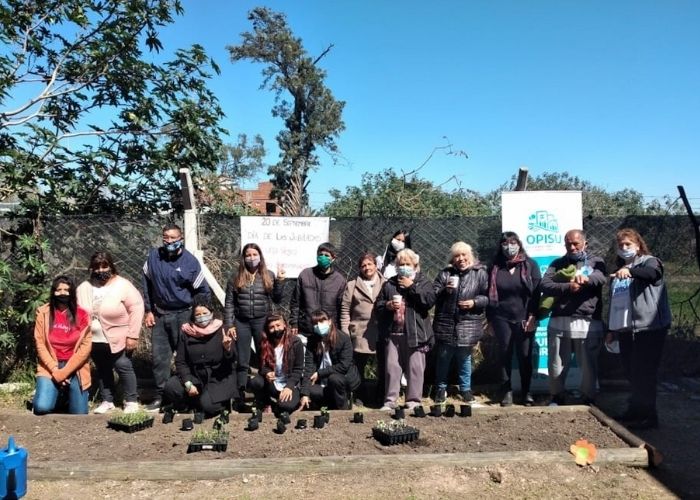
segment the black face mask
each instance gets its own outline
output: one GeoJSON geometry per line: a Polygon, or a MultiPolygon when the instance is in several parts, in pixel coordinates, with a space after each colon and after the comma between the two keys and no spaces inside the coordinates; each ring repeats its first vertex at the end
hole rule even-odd
{"type": "Polygon", "coordinates": [[[112,275],[111,271],[107,271],[103,272],[94,272],[92,273],[92,277],[97,281],[101,282],[105,282],[110,279],[112,275]]]}
{"type": "Polygon", "coordinates": [[[284,335],[285,331],[286,330],[273,330],[268,333],[268,337],[272,340],[279,340],[284,335]]]}
{"type": "Polygon", "coordinates": [[[66,304],[70,303],[70,295],[54,295],[53,298],[54,302],[58,304],[66,304]]]}

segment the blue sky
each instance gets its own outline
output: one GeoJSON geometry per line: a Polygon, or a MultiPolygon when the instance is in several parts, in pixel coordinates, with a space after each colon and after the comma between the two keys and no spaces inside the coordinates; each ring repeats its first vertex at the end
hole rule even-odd
{"type": "Polygon", "coordinates": [[[449,190],[460,186],[482,192],[490,191],[510,179],[520,166],[527,166],[532,174],[565,170],[610,190],[633,188],[650,197],[677,196],[676,186],[682,183],[691,197],[700,199],[700,2],[692,0],[574,1],[420,1],[310,0],[264,1],[184,0],[185,14],[162,34],[167,50],[199,42],[223,69],[211,83],[227,115],[224,125],[234,138],[240,132],[263,135],[271,163],[277,160],[275,136],[283,124],[271,116],[273,94],[259,89],[262,66],[240,62],[232,65],[224,46],[239,43],[241,32],[251,29],[246,12],[260,4],[287,15],[289,25],[311,55],[319,55],[330,43],[335,46],[320,64],[328,72],[327,83],[337,98],[346,101],[344,116],[346,127],[338,141],[343,158],[336,166],[325,156],[309,187],[313,209],[330,200],[328,189],[359,184],[362,172],[388,169],[411,171],[421,164],[435,147],[449,143],[468,154],[469,159],[437,153],[419,174],[449,190]]]}

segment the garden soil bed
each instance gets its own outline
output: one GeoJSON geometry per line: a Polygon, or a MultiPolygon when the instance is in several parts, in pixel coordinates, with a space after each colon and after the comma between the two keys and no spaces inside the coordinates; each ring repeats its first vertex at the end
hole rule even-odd
{"type": "MultiPolygon", "coordinates": [[[[367,411],[364,424],[351,424],[352,412],[333,412],[329,423],[325,428],[298,430],[292,427],[300,417],[311,419],[314,412],[294,413],[288,430],[283,435],[273,432],[277,420],[271,415],[266,415],[258,430],[252,432],[244,430],[248,415],[232,415],[227,428],[230,434],[227,451],[186,454],[192,432],[180,431],[182,419],[189,415],[177,415],[172,424],[162,424],[162,416],[157,417],[153,427],[134,434],[116,432],[106,427],[109,416],[90,415],[86,416],[50,415],[40,417],[18,410],[0,411],[0,440],[12,434],[17,443],[28,450],[31,464],[42,461],[103,462],[158,460],[181,460],[286,457],[340,456],[351,455],[530,451],[566,451],[577,439],[584,438],[601,448],[625,448],[626,444],[585,410],[553,412],[546,408],[515,411],[475,413],[471,418],[447,417],[406,418],[407,423],[420,429],[420,438],[410,443],[386,447],[372,438],[372,427],[379,419],[390,420],[389,414],[377,411],[367,411]]],[[[210,429],[214,420],[205,420],[202,426],[210,429]]]]}

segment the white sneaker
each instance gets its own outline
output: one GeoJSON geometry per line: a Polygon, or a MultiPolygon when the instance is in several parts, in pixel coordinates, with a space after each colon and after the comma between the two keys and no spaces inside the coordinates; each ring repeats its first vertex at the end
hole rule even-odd
{"type": "Polygon", "coordinates": [[[115,409],[115,405],[112,402],[104,401],[97,407],[93,411],[94,414],[105,414],[115,409]]]}
{"type": "Polygon", "coordinates": [[[125,402],[124,405],[123,413],[128,414],[135,413],[139,411],[139,404],[136,402],[125,402]]]}
{"type": "Polygon", "coordinates": [[[384,404],[380,409],[380,411],[394,411],[394,407],[384,404]]]}

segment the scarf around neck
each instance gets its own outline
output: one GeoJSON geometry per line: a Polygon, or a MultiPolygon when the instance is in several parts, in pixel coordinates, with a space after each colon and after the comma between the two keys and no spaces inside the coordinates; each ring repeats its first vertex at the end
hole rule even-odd
{"type": "Polygon", "coordinates": [[[182,325],[182,331],[189,336],[196,338],[200,338],[208,336],[213,334],[221,328],[223,324],[222,320],[218,319],[213,319],[208,325],[204,327],[200,327],[194,324],[190,323],[186,323],[182,325]]]}

